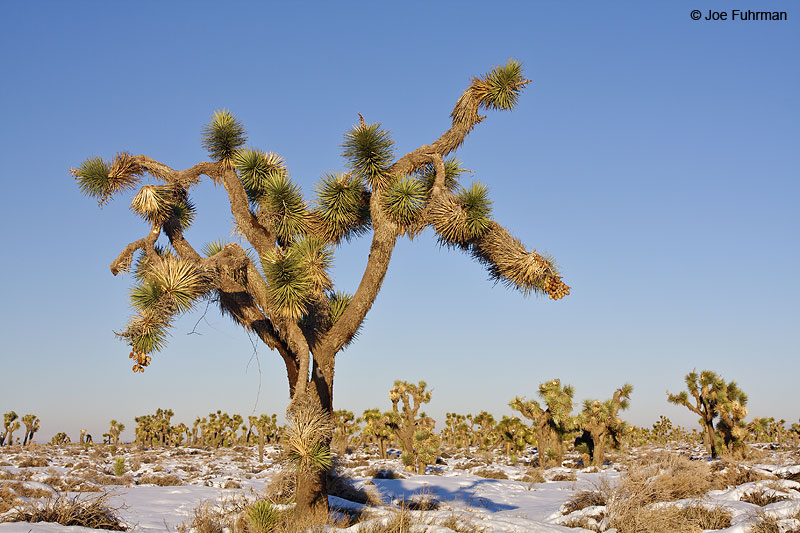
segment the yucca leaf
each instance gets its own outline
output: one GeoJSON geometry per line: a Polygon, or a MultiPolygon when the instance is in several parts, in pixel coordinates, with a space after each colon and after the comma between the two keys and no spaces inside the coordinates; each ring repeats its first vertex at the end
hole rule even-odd
{"type": "Polygon", "coordinates": [[[233,159],[237,150],[246,143],[246,131],[244,127],[229,110],[216,110],[212,116],[210,123],[203,128],[202,145],[214,160],[223,163],[230,168],[233,164],[233,159]]]}
{"type": "Polygon", "coordinates": [[[172,201],[168,208],[169,216],[167,220],[168,226],[164,228],[169,232],[175,230],[182,232],[189,228],[194,220],[196,213],[195,205],[187,198],[172,201]]]}
{"type": "Polygon", "coordinates": [[[259,199],[259,218],[271,225],[279,238],[284,242],[290,242],[294,236],[306,234],[308,228],[309,214],[299,186],[292,182],[287,175],[283,174],[272,173],[266,176],[263,185],[263,194],[259,199]]]}
{"type": "Polygon", "coordinates": [[[170,298],[179,312],[184,312],[190,309],[194,303],[202,294],[204,290],[203,278],[195,266],[188,262],[174,257],[164,257],[158,265],[153,265],[149,270],[148,279],[158,286],[163,293],[170,298]]]}
{"type": "Polygon", "coordinates": [[[300,258],[306,269],[314,290],[318,291],[322,291],[330,289],[332,285],[328,272],[333,260],[333,253],[327,243],[319,238],[311,236],[297,238],[292,244],[289,253],[296,254],[300,258]]]}
{"type": "Polygon", "coordinates": [[[325,239],[337,245],[342,240],[363,234],[367,229],[369,222],[369,211],[364,198],[366,191],[361,180],[357,177],[349,174],[330,173],[323,176],[320,184],[316,189],[317,197],[315,211],[323,226],[322,232],[325,239]]]}
{"type": "Polygon", "coordinates": [[[460,193],[457,197],[464,209],[466,214],[465,225],[467,238],[472,239],[477,238],[484,234],[491,226],[491,201],[488,196],[488,188],[482,184],[478,183],[473,183],[470,187],[460,193]]]}
{"type": "Polygon", "coordinates": [[[268,285],[268,291],[270,299],[278,313],[289,318],[296,319],[300,318],[309,302],[313,284],[308,271],[298,253],[288,253],[281,258],[276,251],[270,251],[262,257],[262,266],[268,285]]]}
{"type": "Polygon", "coordinates": [[[146,354],[159,351],[165,346],[168,333],[168,324],[162,321],[158,321],[152,317],[140,315],[132,319],[125,332],[118,334],[121,337],[126,339],[135,351],[146,354]]]}
{"type": "Polygon", "coordinates": [[[426,193],[423,182],[407,176],[395,181],[386,190],[382,199],[382,205],[389,218],[402,227],[406,227],[410,225],[417,219],[421,212],[425,202],[426,193]]]}
{"type": "Polygon", "coordinates": [[[266,153],[258,149],[248,148],[236,152],[233,158],[233,162],[237,169],[244,188],[250,201],[256,204],[267,192],[267,185],[266,181],[270,175],[276,174],[286,175],[285,161],[275,153],[266,153]]]}
{"type": "Polygon", "coordinates": [[[345,134],[344,141],[342,145],[344,157],[357,176],[370,185],[373,190],[380,188],[387,184],[389,180],[388,170],[392,163],[394,142],[391,138],[389,131],[381,129],[379,123],[367,124],[362,121],[345,134]]]}
{"type": "Polygon", "coordinates": [[[111,169],[110,164],[99,157],[93,157],[82,162],[78,169],[72,169],[71,171],[78,183],[81,192],[89,197],[96,198],[102,202],[106,195],[109,187],[109,174],[111,169]]]}
{"type": "Polygon", "coordinates": [[[163,293],[159,285],[150,281],[146,280],[139,284],[134,286],[131,290],[130,296],[133,307],[141,311],[150,310],[154,309],[160,301],[163,293]]]}
{"type": "Polygon", "coordinates": [[[227,243],[221,239],[204,244],[202,251],[206,257],[211,257],[219,253],[223,250],[227,243]]]}
{"type": "Polygon", "coordinates": [[[352,295],[347,294],[339,291],[337,291],[329,296],[329,316],[332,325],[335,324],[344,312],[352,299],[352,295]]]}
{"type": "Polygon", "coordinates": [[[168,187],[164,186],[145,185],[140,190],[133,198],[129,207],[138,215],[152,223],[162,221],[166,216],[170,196],[168,187]]]}
{"type": "Polygon", "coordinates": [[[521,90],[528,82],[522,75],[522,63],[510,58],[506,65],[494,68],[482,78],[473,80],[473,88],[474,94],[478,99],[481,106],[489,109],[510,110],[515,107],[521,90]]]}

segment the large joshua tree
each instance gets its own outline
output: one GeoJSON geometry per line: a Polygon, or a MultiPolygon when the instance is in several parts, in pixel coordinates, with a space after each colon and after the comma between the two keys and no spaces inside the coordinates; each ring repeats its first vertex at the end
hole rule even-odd
{"type": "MultiPolygon", "coordinates": [[[[557,300],[570,293],[553,260],[528,249],[492,218],[487,187],[478,183],[465,187],[457,181],[465,171],[451,156],[474,127],[485,119],[480,110],[512,110],[526,84],[519,61],[510,61],[473,80],[451,111],[452,126],[437,139],[397,158],[389,131],[362,119],[345,134],[342,150],[348,170],[322,175],[314,202],[307,202],[289,176],[283,160],[276,154],[246,146],[245,127],[228,111],[216,111],[204,130],[202,143],[213,159],[179,171],[146,155],[119,153],[110,161],[90,157],[72,171],[83,193],[103,204],[119,193],[138,188],[130,208],[148,223],[146,235],[126,245],[110,265],[113,274],[131,270],[136,283],[130,294],[136,314],[119,336],[130,345],[134,371],[142,371],[150,362],[150,355],[164,348],[167,331],[177,315],[189,311],[204,297],[216,301],[221,311],[278,353],[285,366],[292,403],[309,394],[328,412],[332,412],[334,367],[337,354],[353,340],[380,290],[399,237],[413,237],[432,226],[441,244],[465,251],[488,268],[491,277],[527,294],[540,293],[557,300]],[[189,194],[204,175],[224,188],[243,244],[215,242],[200,248],[186,239],[185,232],[196,215],[189,194]],[[353,295],[336,290],[328,273],[335,249],[341,242],[370,233],[370,253],[359,284],[353,295]],[[139,185],[147,174],[155,183],[139,185]]],[[[299,509],[326,506],[325,472],[298,475],[297,496],[299,509]]]]}

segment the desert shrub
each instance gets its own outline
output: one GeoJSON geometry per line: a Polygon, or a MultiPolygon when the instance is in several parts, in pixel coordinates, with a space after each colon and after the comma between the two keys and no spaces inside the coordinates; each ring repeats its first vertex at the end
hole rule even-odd
{"type": "Polygon", "coordinates": [[[141,485],[144,484],[151,484],[159,486],[178,486],[183,485],[182,479],[176,475],[170,474],[163,475],[145,474],[139,479],[137,484],[141,485]]]}
{"type": "Polygon", "coordinates": [[[224,489],[240,489],[242,484],[237,481],[232,479],[227,479],[224,483],[222,487],[224,489]]]}
{"type": "Polygon", "coordinates": [[[468,518],[454,513],[437,522],[437,525],[447,528],[457,533],[486,533],[487,530],[484,527],[474,523],[468,518]]]}
{"type": "Polygon", "coordinates": [[[366,476],[375,479],[404,479],[405,477],[394,470],[390,468],[388,469],[380,468],[382,469],[371,469],[367,472],[366,476]]]}
{"type": "MultiPolygon", "coordinates": [[[[577,493],[561,507],[561,511],[564,515],[593,506],[602,506],[607,504],[607,494],[600,490],[585,490],[577,493]]],[[[571,528],[576,526],[567,526],[571,528]]]]}
{"type": "Polygon", "coordinates": [[[30,456],[23,459],[17,466],[21,468],[28,467],[45,467],[49,465],[49,461],[43,457],[34,457],[30,456]]]}
{"type": "Polygon", "coordinates": [[[9,510],[15,505],[17,504],[19,500],[16,492],[10,488],[3,485],[0,489],[0,514],[4,513],[9,510]]]}
{"type": "Polygon", "coordinates": [[[559,525],[569,528],[579,528],[586,529],[591,531],[600,532],[601,530],[596,520],[583,516],[578,516],[576,517],[571,517],[563,521],[559,521],[559,525]]]}
{"type": "Polygon", "coordinates": [[[544,483],[547,481],[540,469],[529,469],[525,475],[521,479],[521,481],[531,483],[544,483]]]}
{"type": "Polygon", "coordinates": [[[693,505],[682,508],[672,505],[656,507],[649,506],[639,507],[628,504],[622,510],[619,506],[613,510],[611,525],[617,529],[618,533],[699,533],[704,530],[711,529],[722,529],[730,526],[731,514],[721,508],[708,509],[700,505],[693,505]]]}
{"type": "Polygon", "coordinates": [[[270,480],[265,490],[267,499],[272,503],[285,504],[294,502],[294,495],[296,483],[296,476],[294,470],[285,468],[280,471],[274,476],[270,480]]]}
{"type": "Polygon", "coordinates": [[[754,520],[750,524],[749,533],[791,533],[793,532],[787,532],[778,525],[778,520],[776,517],[767,515],[763,511],[759,511],[753,516],[754,520]]]}
{"type": "Polygon", "coordinates": [[[472,473],[480,477],[494,479],[508,479],[508,477],[503,471],[493,470],[486,468],[477,470],[472,473]]]}
{"type": "Polygon", "coordinates": [[[78,496],[70,496],[56,495],[43,502],[35,502],[29,501],[12,511],[10,515],[6,517],[6,521],[15,522],[54,522],[66,526],[80,526],[93,529],[102,529],[114,531],[128,531],[127,525],[117,516],[118,508],[113,508],[108,503],[109,494],[104,494],[98,497],[88,500],[82,499],[78,496]]]}
{"type": "Polygon", "coordinates": [[[33,487],[28,486],[21,482],[11,482],[4,485],[5,489],[12,491],[19,497],[28,498],[47,498],[53,495],[53,492],[37,486],[33,487]]]}
{"type": "Polygon", "coordinates": [[[222,533],[228,531],[241,531],[241,527],[237,527],[238,518],[247,507],[247,502],[242,498],[224,499],[218,504],[206,500],[193,509],[189,522],[178,526],[177,531],[181,533],[222,533]]]}
{"type": "Polygon", "coordinates": [[[785,495],[777,494],[768,489],[758,488],[757,489],[747,492],[740,497],[740,501],[753,504],[762,507],[769,504],[787,500],[789,498],[785,495]]]}
{"type": "Polygon", "coordinates": [[[249,506],[245,511],[248,532],[257,533],[268,533],[274,530],[277,526],[281,518],[281,512],[267,501],[257,501],[249,506]]]}
{"type": "Polygon", "coordinates": [[[575,472],[556,472],[551,478],[552,481],[576,481],[577,479],[575,472]]]}
{"type": "Polygon", "coordinates": [[[124,475],[126,471],[125,461],[123,457],[116,457],[113,467],[114,473],[117,477],[124,475]]]}

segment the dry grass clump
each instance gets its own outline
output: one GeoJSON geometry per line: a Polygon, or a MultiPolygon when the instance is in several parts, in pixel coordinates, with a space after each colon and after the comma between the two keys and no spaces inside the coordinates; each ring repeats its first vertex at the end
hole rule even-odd
{"type": "MultiPolygon", "coordinates": [[[[602,490],[586,490],[579,492],[563,505],[562,504],[561,511],[563,515],[564,515],[593,506],[603,506],[607,504],[609,492],[602,490]]],[[[575,526],[567,526],[570,527],[577,527],[575,526]]]]}
{"type": "Polygon", "coordinates": [[[129,527],[116,515],[120,508],[113,508],[108,503],[109,494],[104,494],[96,498],[85,500],[77,496],[68,497],[60,494],[49,498],[43,502],[35,502],[29,501],[14,509],[4,520],[10,522],[54,522],[66,526],[80,526],[95,529],[102,529],[114,531],[127,531],[129,527]]]}
{"type": "Polygon", "coordinates": [[[9,510],[20,501],[16,492],[8,487],[4,486],[0,488],[0,514],[7,512],[9,510]]]}
{"type": "Polygon", "coordinates": [[[3,489],[11,491],[20,497],[27,498],[49,498],[54,493],[40,487],[31,487],[26,485],[22,482],[12,482],[4,484],[3,489]]]}
{"type": "Polygon", "coordinates": [[[382,468],[376,469],[374,468],[367,471],[366,477],[371,477],[374,479],[404,479],[405,476],[401,474],[390,468],[382,468]]]}
{"type": "Polygon", "coordinates": [[[775,479],[775,477],[770,475],[759,472],[751,468],[747,468],[737,463],[732,463],[721,461],[715,464],[711,467],[712,475],[712,480],[716,486],[714,488],[725,488],[737,486],[750,482],[754,482],[771,479],[775,479]]]}
{"type": "Polygon", "coordinates": [[[578,517],[571,517],[565,521],[559,522],[559,525],[569,528],[581,528],[600,533],[601,530],[597,523],[597,521],[585,516],[580,516],[578,517]]]}
{"type": "Polygon", "coordinates": [[[285,468],[280,471],[274,476],[270,480],[265,490],[267,499],[272,503],[285,504],[293,503],[296,484],[296,475],[294,471],[285,468]]]}
{"type": "Polygon", "coordinates": [[[627,506],[620,514],[620,509],[616,509],[611,520],[611,526],[617,528],[618,533],[700,533],[704,530],[712,530],[730,527],[731,514],[722,508],[709,509],[698,504],[681,508],[673,505],[641,507],[627,506]]]}
{"type": "Polygon", "coordinates": [[[328,475],[327,482],[328,494],[342,498],[346,500],[372,506],[379,506],[384,504],[383,498],[377,489],[373,486],[356,487],[355,483],[351,480],[343,476],[334,473],[328,475]]]}
{"type": "Polygon", "coordinates": [[[152,474],[145,474],[138,480],[137,484],[141,485],[144,484],[150,484],[160,486],[180,486],[184,484],[182,479],[178,476],[173,474],[158,475],[152,474]]]}
{"type": "Polygon", "coordinates": [[[557,472],[551,477],[551,481],[576,481],[578,476],[573,472],[557,472]]]}
{"type": "Polygon", "coordinates": [[[508,477],[505,473],[501,471],[486,468],[478,470],[472,472],[476,475],[483,478],[496,479],[508,479],[508,477]]]}
{"type": "Polygon", "coordinates": [[[681,499],[699,497],[718,487],[712,480],[710,469],[707,463],[702,461],[692,461],[683,456],[674,454],[659,457],[649,464],[644,464],[637,468],[630,468],[619,484],[619,492],[639,502],[643,505],[658,502],[666,502],[681,499]]]}
{"type": "Polygon", "coordinates": [[[180,524],[176,530],[181,533],[187,533],[191,531],[195,533],[222,533],[226,531],[242,531],[243,524],[241,518],[242,513],[247,507],[247,502],[242,498],[223,499],[219,504],[205,501],[193,509],[192,516],[188,523],[180,524]]]}
{"type": "Polygon", "coordinates": [[[521,479],[521,481],[531,483],[544,483],[547,481],[540,469],[529,469],[525,475],[521,479]]]}
{"type": "Polygon", "coordinates": [[[49,462],[45,457],[40,457],[28,456],[23,459],[17,466],[21,468],[30,467],[45,467],[49,466],[49,462]]]}
{"type": "Polygon", "coordinates": [[[762,507],[769,504],[787,500],[788,496],[780,494],[777,494],[772,490],[764,488],[758,488],[744,494],[740,497],[740,501],[753,504],[762,507]]]}

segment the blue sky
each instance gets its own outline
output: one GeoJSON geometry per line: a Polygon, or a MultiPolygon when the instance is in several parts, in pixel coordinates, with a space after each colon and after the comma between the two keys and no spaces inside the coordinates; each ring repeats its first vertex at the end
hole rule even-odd
{"type": "MultiPolygon", "coordinates": [[[[392,131],[399,156],[435,139],[448,127],[451,108],[472,78],[513,57],[523,62],[530,84],[513,113],[490,112],[456,155],[492,193],[494,217],[529,247],[554,255],[573,291],[564,301],[525,297],[488,281],[484,269],[462,253],[439,248],[431,234],[398,244],[386,281],[358,341],[338,357],[334,403],[353,411],[390,406],[387,395],[394,379],[425,380],[435,391],[427,412],[442,422],[446,411],[510,414],[507,402],[515,395],[534,397],[539,382],[558,377],[576,387],[576,400],[607,397],[625,381],[635,385],[627,420],[647,427],[663,414],[684,425],[695,426],[695,416],[666,402],[666,391],[678,392],[688,370],[709,368],[737,381],[750,396],[750,415],[799,420],[800,408],[792,399],[800,370],[798,202],[800,47],[796,5],[778,1],[760,9],[787,9],[788,22],[692,21],[693,3],[596,3],[510,2],[494,8],[483,2],[312,2],[278,3],[144,2],[131,4],[87,2],[5,2],[0,24],[1,101],[3,109],[0,214],[7,244],[0,268],[5,282],[0,325],[3,364],[0,409],[40,415],[40,442],[60,430],[76,436],[82,426],[99,436],[113,417],[125,423],[131,439],[134,416],[169,407],[185,423],[216,409],[243,414],[283,412],[289,391],[279,356],[257,346],[213,309],[177,321],[169,345],[143,374],[131,373],[126,346],[113,336],[127,321],[130,278],[112,276],[107,266],[125,245],[148,230],[127,208],[130,198],[117,198],[102,209],[81,195],[67,170],[92,155],[110,158],[117,150],[144,153],[177,169],[208,159],[200,144],[201,129],[216,108],[229,108],[247,125],[250,145],[281,154],[309,199],[321,173],[344,168],[339,145],[358,113],[392,131]]],[[[231,216],[222,190],[204,182],[193,196],[200,212],[187,238],[196,245],[230,236],[231,216]]],[[[333,278],[341,290],[355,290],[369,245],[364,240],[338,250],[333,278]]],[[[746,6],[715,2],[701,9],[729,10],[746,6]]]]}

